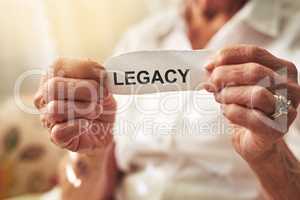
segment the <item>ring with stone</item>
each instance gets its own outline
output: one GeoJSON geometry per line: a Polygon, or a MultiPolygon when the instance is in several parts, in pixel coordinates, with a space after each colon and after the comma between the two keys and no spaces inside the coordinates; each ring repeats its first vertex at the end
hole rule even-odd
{"type": "Polygon", "coordinates": [[[290,106],[292,102],[285,97],[286,96],[278,95],[273,95],[275,99],[275,111],[272,115],[271,117],[274,119],[275,119],[283,115],[287,115],[288,114],[289,106],[290,106]]]}

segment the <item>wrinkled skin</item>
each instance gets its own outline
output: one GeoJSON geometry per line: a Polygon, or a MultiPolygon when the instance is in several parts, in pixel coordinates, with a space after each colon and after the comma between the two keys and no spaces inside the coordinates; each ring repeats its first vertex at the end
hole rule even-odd
{"type": "Polygon", "coordinates": [[[283,141],[284,136],[295,119],[297,115],[297,109],[300,99],[300,87],[298,84],[298,73],[294,64],[288,61],[275,57],[267,51],[259,47],[246,45],[233,46],[222,50],[213,58],[211,63],[206,66],[209,72],[209,80],[205,86],[208,91],[214,93],[216,101],[222,105],[223,112],[226,118],[236,125],[233,137],[233,144],[238,153],[246,160],[252,162],[258,162],[270,152],[278,142],[283,141]],[[288,99],[292,100],[292,106],[289,107],[289,112],[288,116],[282,116],[272,121],[271,115],[275,112],[275,99],[273,95],[277,89],[286,89],[288,99]],[[287,72],[282,75],[279,72],[283,70],[287,72]]]}
{"type": "Polygon", "coordinates": [[[55,62],[50,71],[42,79],[39,90],[36,95],[35,100],[35,105],[41,112],[41,118],[43,125],[49,129],[51,139],[56,145],[74,152],[81,152],[93,154],[95,150],[104,148],[108,146],[112,143],[112,135],[111,133],[115,118],[116,104],[115,100],[111,94],[107,91],[105,80],[106,74],[104,68],[95,62],[88,60],[59,59],[55,62]]]}

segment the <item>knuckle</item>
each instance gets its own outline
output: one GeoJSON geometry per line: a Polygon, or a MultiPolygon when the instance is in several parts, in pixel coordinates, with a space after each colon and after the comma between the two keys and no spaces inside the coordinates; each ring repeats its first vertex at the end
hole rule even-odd
{"type": "Polygon", "coordinates": [[[62,107],[61,107],[58,101],[50,101],[47,106],[47,112],[48,120],[52,122],[59,122],[63,121],[63,112],[65,112],[60,109],[60,108],[64,108],[62,107]]]}
{"type": "Polygon", "coordinates": [[[54,112],[58,111],[59,104],[58,101],[54,100],[52,101],[51,101],[47,104],[47,108],[48,112],[54,112]]]}
{"type": "Polygon", "coordinates": [[[229,119],[232,120],[234,120],[237,112],[236,106],[233,104],[229,104],[231,105],[227,105],[224,111],[225,116],[229,119]]]}
{"type": "Polygon", "coordinates": [[[275,104],[273,96],[266,88],[260,87],[256,87],[254,90],[252,97],[251,104],[252,107],[258,107],[263,108],[269,113],[273,113],[275,104]]]}
{"type": "Polygon", "coordinates": [[[228,61],[228,55],[231,49],[227,48],[220,50],[217,54],[217,55],[216,59],[218,64],[221,65],[223,65],[227,63],[228,61]]]}
{"type": "Polygon", "coordinates": [[[250,63],[248,67],[248,70],[251,75],[259,75],[265,72],[263,68],[260,64],[254,63],[250,63]]]}
{"type": "Polygon", "coordinates": [[[266,77],[268,77],[268,74],[264,67],[262,65],[255,63],[250,63],[247,68],[248,73],[247,74],[249,75],[249,79],[251,80],[248,80],[252,83],[256,83],[260,81],[266,77]]]}
{"type": "Polygon", "coordinates": [[[51,139],[55,144],[59,145],[63,143],[64,143],[63,130],[64,129],[60,129],[60,125],[56,125],[52,128],[51,133],[51,139]]]}
{"type": "Polygon", "coordinates": [[[259,59],[267,54],[267,50],[264,49],[257,46],[250,45],[246,47],[245,50],[246,52],[247,50],[246,54],[255,61],[259,59]]]}
{"type": "Polygon", "coordinates": [[[298,75],[298,71],[296,65],[293,63],[289,61],[287,61],[287,67],[291,74],[296,75],[298,75]]]}
{"type": "Polygon", "coordinates": [[[36,108],[39,109],[41,108],[43,103],[42,104],[43,98],[43,97],[41,93],[39,92],[37,92],[34,97],[33,100],[33,102],[36,108]]]}
{"type": "Polygon", "coordinates": [[[222,85],[223,80],[222,79],[224,76],[224,68],[220,67],[217,67],[213,72],[213,74],[211,76],[211,80],[216,86],[221,87],[222,85]]]}
{"type": "Polygon", "coordinates": [[[254,89],[254,93],[253,95],[254,99],[260,99],[258,100],[263,99],[264,99],[269,97],[268,93],[266,89],[262,87],[257,87],[254,89]]]}

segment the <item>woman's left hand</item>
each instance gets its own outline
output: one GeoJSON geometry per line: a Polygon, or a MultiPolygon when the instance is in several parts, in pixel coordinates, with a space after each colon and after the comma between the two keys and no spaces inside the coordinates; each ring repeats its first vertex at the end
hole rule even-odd
{"type": "Polygon", "coordinates": [[[259,162],[266,158],[278,143],[282,141],[284,136],[295,119],[297,115],[297,109],[300,99],[300,87],[298,84],[298,73],[294,64],[288,61],[275,57],[267,51],[255,46],[241,45],[221,50],[214,58],[211,63],[206,66],[209,76],[209,80],[204,86],[207,91],[214,93],[216,101],[222,105],[222,109],[225,116],[234,125],[233,145],[238,153],[248,162],[259,162]],[[288,114],[273,118],[276,106],[276,101],[274,94],[285,96],[292,103],[289,107],[288,114]]]}

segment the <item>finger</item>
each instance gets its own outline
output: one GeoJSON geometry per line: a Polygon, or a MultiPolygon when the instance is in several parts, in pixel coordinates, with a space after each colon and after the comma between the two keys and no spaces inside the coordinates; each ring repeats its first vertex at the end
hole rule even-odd
{"type": "Polygon", "coordinates": [[[66,123],[60,124],[54,126],[51,132],[51,137],[53,142],[59,146],[75,152],[82,151],[92,150],[96,148],[100,148],[104,147],[109,144],[112,140],[112,130],[113,124],[107,123],[100,123],[96,121],[78,120],[74,120],[66,123]]]}
{"type": "Polygon", "coordinates": [[[63,123],[55,124],[51,130],[50,133],[50,135],[52,142],[59,146],[63,148],[69,144],[73,138],[78,137],[86,132],[88,127],[89,127],[90,121],[86,119],[76,119],[63,123]]]}
{"type": "Polygon", "coordinates": [[[222,88],[227,86],[242,85],[254,85],[259,84],[262,86],[270,88],[276,82],[284,82],[282,81],[278,81],[282,78],[271,70],[261,65],[254,63],[244,63],[246,64],[230,65],[224,66],[216,68],[210,75],[209,81],[214,85],[217,90],[221,90],[222,88]]]}
{"type": "Polygon", "coordinates": [[[288,77],[296,82],[297,82],[297,77],[298,75],[296,66],[290,62],[276,57],[266,50],[265,49],[250,45],[239,45],[237,46],[233,46],[222,50],[218,52],[211,63],[205,67],[210,71],[211,71],[219,66],[236,64],[249,63],[254,62],[265,66],[269,68],[274,71],[279,71],[286,68],[288,77]]]}
{"type": "Polygon", "coordinates": [[[113,136],[112,132],[113,124],[109,123],[96,123],[94,126],[96,125],[96,128],[92,128],[90,129],[94,129],[92,133],[94,134],[84,135],[82,135],[78,138],[80,141],[79,145],[77,149],[77,152],[81,153],[85,153],[90,152],[90,151],[96,149],[94,148],[101,149],[102,149],[108,146],[113,140],[113,136]]]}
{"type": "Polygon", "coordinates": [[[259,64],[253,63],[245,63],[247,64],[234,65],[230,65],[216,68],[211,74],[207,84],[204,84],[204,88],[208,90],[214,92],[219,92],[222,88],[230,86],[251,85],[258,85],[270,89],[274,94],[276,90],[281,90],[286,92],[285,96],[292,101],[294,106],[297,107],[299,103],[300,97],[300,88],[298,84],[294,82],[287,80],[283,78],[279,75],[271,70],[259,64]]]}
{"type": "Polygon", "coordinates": [[[215,97],[216,101],[222,104],[237,104],[244,107],[257,109],[263,112],[267,115],[272,115],[275,111],[275,99],[272,93],[265,88],[258,86],[238,86],[236,87],[227,87],[223,89],[218,93],[215,94],[215,97]]]}
{"type": "Polygon", "coordinates": [[[47,77],[44,75],[43,75],[40,80],[39,88],[38,89],[35,95],[34,96],[34,104],[37,109],[39,109],[45,106],[46,103],[44,99],[43,98],[43,94],[44,84],[47,80],[47,77]]]}
{"type": "Polygon", "coordinates": [[[96,102],[104,98],[105,95],[107,95],[107,91],[105,92],[103,88],[100,87],[99,83],[93,80],[76,79],[68,78],[54,77],[46,82],[44,85],[43,94],[43,98],[46,103],[48,103],[55,100],[61,100],[80,101],[87,102],[91,101],[96,102]]]}
{"type": "Polygon", "coordinates": [[[103,111],[103,109],[102,105],[94,102],[84,102],[62,101],[51,101],[42,111],[41,116],[42,122],[47,122],[51,124],[53,124],[65,122],[69,120],[81,118],[87,119],[91,119],[91,120],[99,118],[103,111]]]}
{"type": "Polygon", "coordinates": [[[259,111],[254,109],[250,109],[240,106],[236,104],[227,104],[222,106],[223,112],[226,118],[234,124],[244,127],[251,131],[257,137],[265,141],[274,141],[280,138],[282,138],[285,133],[287,133],[290,126],[294,120],[297,114],[296,110],[292,107],[289,108],[289,112],[287,116],[283,115],[280,117],[273,120],[259,111]]]}
{"type": "Polygon", "coordinates": [[[46,74],[41,77],[40,86],[34,98],[34,105],[39,109],[43,107],[46,103],[43,98],[44,85],[48,80],[53,78],[56,77],[62,77],[78,79],[89,79],[94,80],[104,86],[106,85],[106,72],[104,68],[102,66],[95,62],[91,60],[87,59],[74,59],[60,58],[52,65],[52,69],[51,67],[46,74]]]}
{"type": "Polygon", "coordinates": [[[98,81],[105,78],[106,76],[105,68],[96,62],[89,59],[76,59],[60,58],[53,64],[52,69],[52,74],[55,78],[56,76],[61,77],[79,79],[91,79],[97,81],[98,81]]]}

